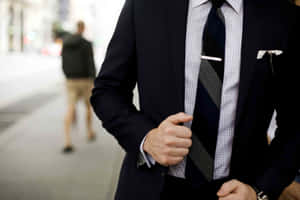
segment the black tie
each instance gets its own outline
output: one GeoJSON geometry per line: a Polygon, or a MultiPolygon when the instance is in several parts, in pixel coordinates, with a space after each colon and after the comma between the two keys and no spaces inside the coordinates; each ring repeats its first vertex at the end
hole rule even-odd
{"type": "Polygon", "coordinates": [[[204,29],[203,38],[203,48],[202,59],[200,67],[196,98],[194,112],[194,117],[191,129],[193,133],[192,141],[193,143],[187,158],[186,173],[186,179],[193,183],[195,186],[213,180],[214,166],[214,159],[215,155],[218,132],[220,116],[221,99],[224,71],[225,45],[226,32],[225,29],[225,18],[220,8],[224,4],[225,0],[211,0],[213,6],[210,12],[204,29]]]}

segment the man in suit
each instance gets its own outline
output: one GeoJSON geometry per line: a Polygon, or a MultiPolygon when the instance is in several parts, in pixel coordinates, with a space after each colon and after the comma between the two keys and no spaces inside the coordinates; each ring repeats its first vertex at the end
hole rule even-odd
{"type": "Polygon", "coordinates": [[[299,44],[295,28],[297,24],[296,17],[297,13],[293,5],[283,0],[162,0],[127,0],[109,46],[102,69],[95,82],[91,103],[97,115],[102,121],[104,126],[117,140],[127,153],[124,160],[115,199],[120,200],[210,199],[233,200],[277,199],[284,188],[292,182],[300,165],[298,157],[300,152],[300,132],[297,125],[298,120],[291,115],[299,113],[299,101],[293,92],[298,89],[297,66],[292,63],[299,62],[295,51],[299,44]],[[278,127],[276,137],[269,147],[266,135],[274,110],[278,113],[278,127]],[[139,93],[140,107],[139,111],[132,102],[133,91],[137,83],[139,93]]]}

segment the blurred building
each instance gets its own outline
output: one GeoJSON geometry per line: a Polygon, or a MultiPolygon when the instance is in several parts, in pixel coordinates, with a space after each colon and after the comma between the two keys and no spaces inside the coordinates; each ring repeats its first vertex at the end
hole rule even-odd
{"type": "Polygon", "coordinates": [[[125,2],[125,0],[97,0],[96,3],[95,7],[96,11],[95,15],[96,19],[95,30],[95,35],[94,44],[98,47],[98,51],[97,51],[99,59],[98,62],[101,63],[103,59],[106,52],[106,48],[110,40],[115,28],[120,12],[125,2]]]}
{"type": "Polygon", "coordinates": [[[106,48],[113,32],[120,12],[124,4],[125,0],[60,0],[61,7],[60,11],[61,19],[62,25],[64,29],[70,32],[75,31],[75,22],[79,20],[83,20],[86,24],[86,28],[85,37],[93,42],[95,49],[97,59],[98,67],[103,60],[106,48]],[[68,5],[69,7],[65,6],[68,5]]]}
{"type": "Polygon", "coordinates": [[[97,57],[103,57],[105,53],[106,47],[110,39],[117,21],[120,11],[124,4],[125,0],[41,0],[0,0],[0,53],[15,52],[46,52],[51,51],[52,47],[55,49],[53,41],[53,30],[58,30],[63,33],[68,32],[75,32],[75,22],[82,19],[86,24],[86,30],[85,37],[92,41],[96,50],[97,57]]]}
{"type": "Polygon", "coordinates": [[[56,1],[42,0],[0,0],[0,52],[8,52],[37,51],[45,44],[51,42],[52,27],[53,21],[57,20],[57,10],[58,6],[56,1]]]}

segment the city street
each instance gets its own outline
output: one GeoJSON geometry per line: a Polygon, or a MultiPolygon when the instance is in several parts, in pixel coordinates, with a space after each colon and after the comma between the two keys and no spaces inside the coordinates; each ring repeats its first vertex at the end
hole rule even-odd
{"type": "Polygon", "coordinates": [[[19,99],[35,94],[39,91],[47,89],[48,87],[52,87],[56,84],[62,82],[63,78],[61,67],[61,62],[59,57],[43,56],[36,54],[24,54],[17,53],[13,54],[0,54],[1,65],[0,70],[1,77],[0,80],[0,92],[1,90],[0,108],[6,105],[11,104],[19,99]]]}
{"type": "Polygon", "coordinates": [[[0,59],[6,60],[0,70],[1,75],[0,84],[1,95],[0,112],[0,157],[1,161],[0,170],[0,200],[31,200],[35,199],[54,200],[80,200],[84,199],[95,200],[109,200],[113,198],[122,158],[124,154],[115,140],[101,127],[101,123],[94,117],[94,129],[97,134],[97,141],[88,143],[85,132],[84,117],[84,107],[80,103],[77,111],[78,121],[73,127],[72,138],[75,149],[75,153],[66,155],[62,153],[63,143],[63,122],[66,102],[63,78],[59,58],[34,55],[11,55],[6,57],[1,55],[0,59]]]}

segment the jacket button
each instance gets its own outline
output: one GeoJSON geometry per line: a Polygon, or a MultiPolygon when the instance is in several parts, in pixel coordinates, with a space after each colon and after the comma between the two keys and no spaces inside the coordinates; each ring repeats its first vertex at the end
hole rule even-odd
{"type": "Polygon", "coordinates": [[[161,172],[161,176],[164,177],[166,173],[165,172],[161,172]]]}

